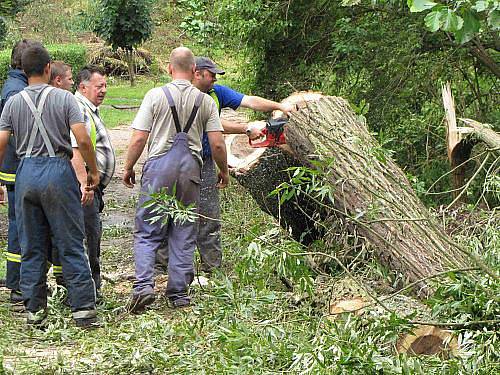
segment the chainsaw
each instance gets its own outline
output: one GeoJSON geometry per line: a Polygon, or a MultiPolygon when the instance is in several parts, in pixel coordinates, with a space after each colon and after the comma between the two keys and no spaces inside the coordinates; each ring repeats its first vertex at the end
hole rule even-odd
{"type": "Polygon", "coordinates": [[[253,141],[249,139],[249,145],[254,148],[270,147],[274,147],[279,145],[286,144],[286,140],[283,131],[284,131],[284,127],[288,122],[288,118],[279,118],[277,119],[268,119],[266,122],[266,127],[262,130],[263,136],[266,138],[262,141],[258,142],[253,141]]]}

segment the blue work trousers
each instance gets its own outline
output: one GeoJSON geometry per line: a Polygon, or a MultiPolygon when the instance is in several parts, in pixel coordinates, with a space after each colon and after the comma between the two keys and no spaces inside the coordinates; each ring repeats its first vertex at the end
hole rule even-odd
{"type": "Polygon", "coordinates": [[[46,283],[47,261],[51,245],[51,233],[54,246],[58,249],[64,278],[73,315],[89,317],[95,314],[95,291],[88,260],[85,254],[83,244],[84,234],[83,213],[81,205],[81,195],[75,173],[69,160],[55,157],[32,157],[22,159],[16,178],[16,217],[22,252],[20,276],[20,287],[27,311],[34,313],[47,307],[47,287],[46,283]]]}
{"type": "Polygon", "coordinates": [[[18,231],[16,222],[15,199],[15,190],[14,185],[7,185],[8,203],[8,242],[6,258],[7,258],[6,279],[6,287],[15,291],[19,291],[20,266],[21,264],[21,250],[19,242],[18,231]]]}
{"type": "Polygon", "coordinates": [[[141,192],[136,213],[134,239],[134,249],[136,272],[136,280],[133,293],[137,295],[150,294],[154,292],[154,266],[156,253],[164,241],[168,241],[169,256],[168,273],[169,277],[165,294],[171,300],[189,300],[188,289],[194,278],[194,270],[193,259],[197,234],[197,222],[174,223],[171,219],[167,225],[162,225],[161,220],[151,224],[149,220],[158,214],[151,213],[151,208],[143,208],[144,203],[150,199],[150,192],[157,192],[164,187],[169,195],[175,195],[176,199],[185,205],[198,204],[200,188],[200,165],[193,155],[189,148],[186,133],[178,133],[170,150],[162,156],[150,159],[144,164],[141,185],[141,192]]]}

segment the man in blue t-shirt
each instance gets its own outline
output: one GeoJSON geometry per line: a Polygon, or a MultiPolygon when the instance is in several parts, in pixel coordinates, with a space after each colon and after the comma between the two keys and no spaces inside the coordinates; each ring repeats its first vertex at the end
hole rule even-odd
{"type": "MultiPolygon", "coordinates": [[[[197,245],[201,258],[201,267],[202,271],[208,272],[221,266],[222,254],[220,235],[220,216],[219,193],[217,187],[217,174],[211,154],[207,136],[204,133],[203,142],[203,165],[201,173],[201,183],[199,207],[200,218],[197,245]]],[[[258,96],[245,95],[226,86],[215,84],[217,80],[216,74],[224,75],[225,71],[218,68],[211,59],[199,56],[196,60],[196,70],[193,85],[201,91],[210,95],[216,103],[220,115],[222,108],[230,108],[235,110],[241,107],[248,108],[262,112],[268,112],[279,110],[286,114],[296,109],[294,105],[275,102],[258,96]]],[[[261,129],[247,127],[247,125],[221,118],[221,122],[224,129],[224,134],[247,134],[250,139],[258,139],[262,134],[261,129]]],[[[165,270],[168,260],[168,251],[161,249],[157,252],[156,267],[156,272],[161,273],[165,270]]]]}

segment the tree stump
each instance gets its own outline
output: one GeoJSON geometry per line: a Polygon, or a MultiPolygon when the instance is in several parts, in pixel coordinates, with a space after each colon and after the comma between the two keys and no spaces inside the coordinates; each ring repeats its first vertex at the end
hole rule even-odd
{"type": "MultiPolygon", "coordinates": [[[[471,261],[468,255],[450,239],[415,194],[404,173],[369,133],[365,125],[354,113],[344,99],[330,96],[297,94],[289,100],[300,104],[300,110],[292,115],[285,129],[286,145],[268,149],[250,149],[244,136],[233,136],[226,139],[234,176],[239,183],[245,187],[263,210],[274,216],[295,239],[306,245],[318,239],[332,245],[340,230],[354,233],[370,244],[380,262],[391,269],[404,275],[409,282],[415,282],[442,271],[470,267],[471,261]],[[321,169],[322,184],[331,192],[331,199],[314,192],[297,195],[280,205],[278,196],[268,195],[282,183],[288,183],[293,177],[289,167],[305,167],[314,170],[321,169]]],[[[424,297],[430,291],[424,281],[418,284],[417,293],[424,297]]]]}

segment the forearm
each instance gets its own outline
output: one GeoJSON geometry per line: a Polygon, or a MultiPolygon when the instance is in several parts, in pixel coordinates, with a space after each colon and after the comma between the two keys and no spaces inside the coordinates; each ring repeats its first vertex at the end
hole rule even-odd
{"type": "Polygon", "coordinates": [[[221,122],[224,130],[224,134],[245,134],[247,128],[247,124],[239,123],[221,118],[221,122]]]}
{"type": "Polygon", "coordinates": [[[128,149],[127,154],[125,165],[125,170],[130,170],[134,167],[142,153],[147,142],[148,134],[144,134],[145,132],[134,130],[132,135],[128,149]]]}
{"type": "Polygon", "coordinates": [[[96,161],[96,157],[94,149],[91,143],[89,142],[80,142],[78,145],[78,149],[81,156],[85,164],[88,168],[90,172],[95,173],[99,172],[98,171],[96,161]]]}
{"type": "Polygon", "coordinates": [[[242,101],[241,104],[242,107],[253,109],[253,110],[263,112],[270,112],[274,110],[281,110],[281,104],[258,96],[245,96],[242,101]]]}
{"type": "Polygon", "coordinates": [[[87,173],[85,165],[85,163],[80,152],[78,148],[73,148],[73,157],[71,161],[72,164],[76,174],[78,180],[81,186],[86,186],[87,180],[87,173]]]}
{"type": "Polygon", "coordinates": [[[7,131],[4,130],[0,131],[0,166],[3,161],[7,147],[10,135],[10,131],[7,131]]]}
{"type": "Polygon", "coordinates": [[[211,149],[212,157],[216,163],[219,169],[223,173],[228,173],[227,156],[225,143],[221,132],[208,132],[209,143],[211,149]]]}

